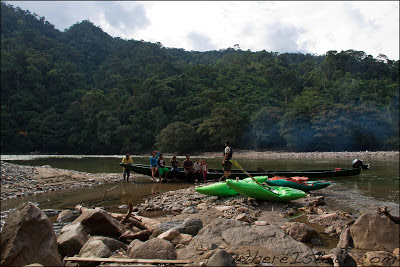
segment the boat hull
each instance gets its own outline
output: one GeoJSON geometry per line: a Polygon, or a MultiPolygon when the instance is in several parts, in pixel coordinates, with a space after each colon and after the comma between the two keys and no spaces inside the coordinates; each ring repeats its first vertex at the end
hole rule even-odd
{"type": "Polygon", "coordinates": [[[226,182],[228,186],[243,195],[249,197],[254,198],[258,200],[271,201],[282,202],[286,202],[298,199],[306,196],[306,192],[296,189],[287,187],[271,186],[261,186],[253,181],[238,180],[234,180],[228,179],[226,182]]]}
{"type": "MultiPolygon", "coordinates": [[[[278,176],[290,177],[297,176],[305,176],[311,178],[343,177],[350,176],[355,176],[360,174],[362,168],[354,168],[350,169],[343,169],[321,170],[290,171],[266,171],[248,170],[247,172],[252,176],[267,176],[271,177],[278,176]]],[[[124,166],[121,162],[120,166],[127,167],[132,171],[136,173],[151,176],[151,172],[150,165],[138,164],[133,164],[128,166],[124,166]]],[[[207,180],[219,180],[224,174],[223,170],[210,170],[207,174],[207,180]]],[[[243,179],[249,176],[242,171],[237,169],[231,169],[231,178],[236,178],[243,179]]],[[[179,167],[178,180],[186,181],[184,174],[183,169],[179,167]]],[[[167,179],[172,177],[170,171],[167,175],[167,179]]],[[[203,181],[202,177],[199,181],[203,181]]],[[[158,174],[155,175],[158,177],[158,174]]]]}
{"type": "MultiPolygon", "coordinates": [[[[227,182],[218,182],[208,185],[195,188],[197,192],[203,194],[211,196],[228,196],[240,194],[238,192],[234,190],[225,183],[227,182]]],[[[254,177],[257,181],[261,183],[265,182],[268,178],[268,176],[257,176],[259,177],[254,177]]],[[[251,180],[251,178],[246,178],[243,180],[251,180]]]]}
{"type": "Polygon", "coordinates": [[[274,186],[280,186],[293,188],[301,190],[307,192],[325,188],[331,184],[330,182],[326,181],[307,181],[302,184],[287,180],[284,179],[272,180],[267,179],[265,182],[269,185],[274,186]]]}

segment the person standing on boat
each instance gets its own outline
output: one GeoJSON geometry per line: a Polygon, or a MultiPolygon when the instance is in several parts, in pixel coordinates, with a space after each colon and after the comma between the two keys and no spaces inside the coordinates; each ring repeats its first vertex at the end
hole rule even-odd
{"type": "Polygon", "coordinates": [[[129,181],[130,174],[130,170],[128,166],[126,165],[132,165],[132,158],[131,158],[129,153],[126,153],[126,156],[122,159],[122,163],[125,165],[123,169],[123,180],[129,181]]]}
{"type": "Polygon", "coordinates": [[[152,157],[150,157],[150,167],[152,175],[152,178],[155,182],[155,173],[156,175],[158,164],[157,166],[157,161],[160,154],[158,151],[154,150],[152,153],[152,157]]]}
{"type": "Polygon", "coordinates": [[[225,141],[224,158],[222,162],[224,172],[224,176],[220,179],[221,181],[224,180],[228,179],[231,175],[231,170],[232,164],[230,161],[231,158],[232,160],[233,151],[229,144],[229,140],[227,140],[225,141]]]}
{"type": "Polygon", "coordinates": [[[169,171],[167,167],[166,169],[165,163],[165,159],[164,161],[163,155],[161,152],[157,161],[158,170],[159,174],[159,181],[161,184],[162,180],[162,179],[166,179],[166,176],[169,171]]]}

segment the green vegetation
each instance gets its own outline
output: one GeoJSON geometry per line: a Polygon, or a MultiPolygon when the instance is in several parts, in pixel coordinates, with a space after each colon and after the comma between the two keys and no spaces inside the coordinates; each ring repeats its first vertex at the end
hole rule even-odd
{"type": "Polygon", "coordinates": [[[307,151],[397,150],[399,145],[399,63],[381,55],[375,58],[362,51],[329,51],[323,56],[295,53],[253,52],[230,48],[218,51],[198,52],[164,47],[159,43],[113,38],[89,21],[82,21],[61,32],[42,17],[1,2],[1,153],[26,153],[36,151],[45,153],[108,154],[149,152],[155,148],[167,152],[187,152],[221,150],[225,139],[230,139],[234,148],[307,151]]]}

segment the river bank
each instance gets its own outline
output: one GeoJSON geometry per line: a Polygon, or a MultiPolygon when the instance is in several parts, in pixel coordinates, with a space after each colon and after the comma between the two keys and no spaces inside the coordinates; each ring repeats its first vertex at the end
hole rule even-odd
{"type": "MultiPolygon", "coordinates": [[[[332,186],[309,195],[305,198],[287,203],[281,203],[261,202],[239,196],[223,198],[205,196],[197,193],[194,185],[187,188],[154,195],[146,199],[135,207],[136,214],[151,217],[162,224],[180,223],[189,218],[202,220],[204,231],[195,241],[175,246],[179,259],[190,259],[199,265],[209,260],[218,249],[224,249],[236,259],[237,263],[249,263],[249,259],[257,258],[261,255],[266,259],[271,256],[283,259],[290,251],[283,256],[273,249],[277,244],[265,242],[261,237],[257,238],[260,227],[267,227],[272,239],[283,233],[290,236],[291,229],[296,232],[294,225],[286,223],[301,222],[311,226],[318,233],[303,243],[314,250],[308,250],[302,245],[286,239],[292,247],[291,253],[296,253],[302,251],[312,252],[312,257],[318,252],[322,254],[331,254],[331,249],[337,246],[342,232],[346,224],[357,219],[364,213],[376,214],[377,209],[384,203],[368,200],[368,205],[363,205],[365,199],[361,198],[355,203],[351,196],[347,196],[340,186],[332,186]],[[226,233],[213,240],[213,230],[218,229],[236,229],[239,224],[258,240],[258,245],[248,245],[256,242],[242,235],[241,240],[226,233]]],[[[121,181],[121,173],[111,173],[93,174],[53,168],[49,166],[33,167],[1,162],[2,178],[2,200],[36,194],[47,191],[63,190],[68,188],[89,187],[121,181]]],[[[398,157],[398,152],[390,152],[365,154],[347,154],[343,152],[326,154],[312,153],[307,155],[287,153],[280,154],[268,153],[271,157],[329,157],[363,158],[367,157],[398,157]]],[[[234,156],[254,158],[262,152],[248,152],[238,151],[234,156]]],[[[352,249],[353,258],[361,257],[371,250],[362,250],[352,249]]],[[[398,204],[390,203],[389,211],[398,216],[398,204]]],[[[120,251],[119,256],[123,258],[129,257],[128,251],[120,251]]],[[[218,153],[203,154],[204,157],[221,157],[218,153]]],[[[332,265],[328,262],[318,261],[319,266],[332,265]]],[[[132,175],[132,179],[147,179],[139,175],[132,175]]],[[[255,264],[256,260],[250,263],[255,264]]]]}

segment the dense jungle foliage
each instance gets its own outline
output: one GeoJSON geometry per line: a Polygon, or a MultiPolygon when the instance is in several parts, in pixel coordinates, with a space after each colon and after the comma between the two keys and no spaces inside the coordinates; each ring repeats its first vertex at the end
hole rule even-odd
{"type": "Polygon", "coordinates": [[[61,32],[44,18],[1,1],[1,153],[25,153],[37,151],[43,153],[109,154],[149,152],[155,148],[167,152],[222,151],[224,139],[230,139],[234,149],[315,151],[399,150],[399,61],[390,60],[384,54],[375,58],[362,51],[328,51],[322,56],[309,54],[244,51],[237,47],[216,51],[200,52],[164,47],[159,43],[113,38],[89,21],[82,21],[61,32]]]}

